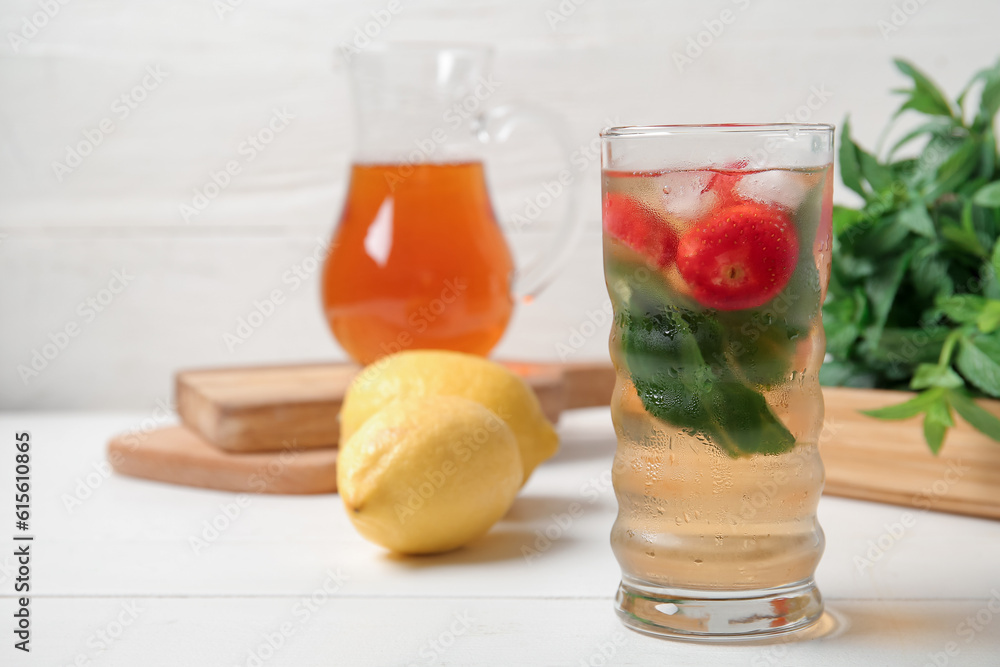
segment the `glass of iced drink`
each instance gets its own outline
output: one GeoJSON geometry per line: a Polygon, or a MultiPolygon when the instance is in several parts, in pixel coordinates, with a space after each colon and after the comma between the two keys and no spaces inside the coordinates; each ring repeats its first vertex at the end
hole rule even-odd
{"type": "Polygon", "coordinates": [[[615,607],[626,626],[652,634],[697,639],[756,637],[802,629],[818,620],[824,607],[813,576],[824,547],[824,537],[815,515],[825,476],[817,445],[824,417],[818,375],[826,346],[820,314],[830,270],[833,126],[812,124],[652,126],[611,128],[602,133],[602,183],[605,277],[615,314],[609,350],[618,375],[611,410],[618,440],[613,476],[619,510],[610,541],[623,573],[615,607]]]}

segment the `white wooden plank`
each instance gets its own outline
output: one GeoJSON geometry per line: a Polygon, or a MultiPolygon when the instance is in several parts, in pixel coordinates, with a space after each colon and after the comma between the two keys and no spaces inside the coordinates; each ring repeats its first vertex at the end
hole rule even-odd
{"type": "Polygon", "coordinates": [[[361,599],[349,596],[350,579],[333,596],[322,592],[327,580],[320,576],[305,595],[279,598],[44,598],[33,600],[34,626],[31,661],[16,660],[13,664],[71,665],[80,656],[96,665],[331,665],[599,665],[708,664],[724,666],[809,664],[833,666],[862,664],[909,665],[933,664],[938,655],[950,665],[989,667],[1000,652],[1000,633],[995,632],[996,614],[988,608],[989,600],[935,601],[832,601],[830,633],[820,639],[735,645],[708,645],[659,640],[623,629],[613,613],[611,599],[429,599],[397,598],[361,599]],[[966,619],[980,615],[993,619],[976,633],[966,619]]]}
{"type": "MultiPolygon", "coordinates": [[[[0,417],[0,434],[29,428],[34,442],[33,530],[37,533],[35,593],[45,596],[88,595],[297,595],[308,591],[327,568],[338,568],[351,577],[352,596],[373,597],[409,595],[421,597],[608,597],[615,589],[619,573],[607,539],[617,510],[608,479],[615,437],[606,411],[597,409],[569,413],[560,428],[563,439],[562,453],[537,471],[507,516],[482,543],[448,555],[416,559],[395,558],[361,539],[351,526],[336,496],[300,497],[251,496],[236,518],[225,519],[226,506],[233,515],[237,494],[188,489],[94,472],[103,460],[104,445],[112,432],[136,430],[149,415],[97,416],[55,416],[7,413],[0,417]],[[555,516],[567,512],[572,502],[582,505],[582,515],[563,529],[555,516]],[[205,521],[218,521],[222,528],[214,541],[203,533],[205,521]],[[556,535],[547,550],[535,531],[556,535]],[[208,545],[195,553],[189,538],[204,538],[208,545]],[[522,547],[539,548],[539,556],[526,558],[522,547]]],[[[1000,522],[932,513],[914,513],[913,521],[903,521],[906,509],[824,496],[819,514],[827,536],[827,549],[816,575],[824,595],[833,599],[983,599],[1000,586],[1000,522]],[[859,564],[858,558],[871,558],[871,565],[859,564]],[[909,523],[899,533],[895,524],[909,523]],[[882,554],[871,551],[880,542],[882,554]]],[[[0,457],[0,492],[13,480],[11,457],[0,457]]],[[[13,561],[0,558],[8,577],[13,561]]]]}
{"type": "MultiPolygon", "coordinates": [[[[179,238],[117,237],[10,237],[0,245],[0,310],[12,315],[0,319],[0,405],[6,408],[94,408],[111,405],[141,408],[172,396],[172,375],[178,368],[345,359],[328,329],[320,308],[318,268],[302,282],[287,274],[293,266],[308,270],[314,252],[328,239],[329,229],[316,229],[276,237],[256,236],[179,238]],[[255,311],[255,302],[267,298],[277,288],[285,299],[245,342],[226,344],[225,334],[235,335],[238,322],[255,311]],[[117,270],[135,278],[98,313],[81,302],[99,297],[117,270]],[[61,340],[62,333],[70,323],[78,326],[78,336],[61,340]],[[64,350],[54,348],[51,336],[65,344],[64,350]],[[36,352],[54,357],[33,361],[36,352]]],[[[555,359],[562,352],[569,360],[606,359],[610,321],[602,270],[600,238],[596,232],[584,236],[559,279],[532,304],[519,304],[507,333],[494,354],[504,358],[555,359]]],[[[510,238],[517,254],[527,257],[541,243],[533,234],[520,232],[510,238]]]]}
{"type": "MultiPolygon", "coordinates": [[[[316,313],[314,286],[304,291],[235,356],[219,348],[218,337],[274,278],[269,273],[307,249],[313,237],[327,235],[341,206],[352,143],[352,109],[345,66],[331,55],[385,3],[248,0],[220,18],[212,3],[188,0],[150,8],[119,0],[100,3],[71,2],[15,52],[8,40],[0,49],[0,87],[17,93],[4,96],[0,129],[0,305],[9,316],[0,321],[0,405],[11,408],[138,407],[164,394],[172,369],[189,364],[338,357],[316,313]],[[57,327],[72,319],[78,298],[101,286],[120,262],[140,263],[149,275],[79,338],[38,382],[25,386],[15,369],[57,327]],[[285,107],[297,117],[202,214],[185,223],[177,207],[235,154],[246,135],[263,127],[275,106],[285,107]],[[107,115],[116,127],[62,183],[51,165],[107,115]],[[110,106],[158,64],[168,75],[125,118],[110,106]]],[[[883,36],[878,21],[892,21],[897,3],[716,2],[586,2],[554,24],[547,12],[559,11],[560,3],[528,0],[457,3],[439,0],[406,4],[378,36],[393,40],[463,39],[497,46],[496,77],[504,83],[489,103],[530,102],[562,115],[574,150],[585,150],[605,123],[777,120],[803,106],[816,86],[830,93],[809,120],[838,122],[850,111],[857,137],[870,146],[897,102],[888,89],[902,85],[889,56],[910,57],[955,94],[974,70],[995,59],[992,27],[1000,18],[1000,5],[989,0],[924,3],[883,36]],[[727,9],[736,17],[690,66],[679,68],[672,58],[727,9]]],[[[549,359],[603,298],[596,238],[588,239],[557,286],[531,309],[522,308],[499,352],[505,355],[549,359]]],[[[524,130],[505,148],[488,152],[497,214],[510,221],[561,164],[543,132],[524,130]]],[[[582,162],[576,204],[596,227],[599,183],[596,160],[582,162]]],[[[17,33],[40,10],[33,0],[6,3],[0,33],[17,33]]],[[[604,329],[584,342],[580,358],[602,358],[604,329]]],[[[542,214],[542,228],[551,223],[568,197],[542,214]]],[[[839,187],[835,197],[848,201],[851,195],[839,187]]]]}
{"type": "MultiPolygon", "coordinates": [[[[134,8],[123,2],[67,7],[16,54],[8,51],[0,61],[0,83],[20,93],[5,99],[5,131],[12,149],[0,155],[0,225],[186,225],[176,210],[217,169],[236,156],[242,139],[264,126],[274,106],[285,106],[297,118],[196,221],[201,224],[267,225],[290,220],[320,225],[338,207],[351,141],[351,105],[344,66],[332,67],[334,49],[382,7],[300,1],[293,3],[245,3],[222,21],[205,2],[180,2],[165,8],[134,8]],[[116,127],[73,174],[58,182],[51,165],[106,115],[116,127]],[[147,64],[162,66],[168,77],[125,119],[110,109],[114,100],[140,82],[147,64]],[[177,48],[176,32],[185,34],[184,48],[177,48]]],[[[877,23],[890,17],[893,9],[855,0],[849,4],[753,3],[613,3],[591,0],[552,29],[545,15],[559,4],[517,3],[420,3],[407,6],[379,35],[394,40],[466,39],[498,45],[497,77],[505,83],[491,103],[525,99],[567,116],[571,135],[584,142],[607,116],[627,122],[763,121],[780,118],[805,103],[813,86],[826,86],[833,95],[810,120],[839,122],[849,110],[859,135],[871,144],[897,102],[888,91],[902,82],[888,61],[891,56],[913,57],[955,93],[976,69],[994,60],[989,28],[1000,15],[1000,7],[988,0],[927,4],[885,40],[877,23]],[[727,8],[736,18],[689,67],[679,68],[673,59],[727,8]],[[931,61],[924,46],[933,39],[939,54],[931,61]]],[[[21,29],[21,17],[38,9],[26,1],[10,8],[0,22],[4,34],[21,29]]],[[[538,184],[521,159],[509,167],[510,177],[526,188],[538,184]]],[[[544,144],[537,141],[526,162],[545,159],[544,144]]],[[[592,182],[579,203],[594,201],[592,182]]]]}

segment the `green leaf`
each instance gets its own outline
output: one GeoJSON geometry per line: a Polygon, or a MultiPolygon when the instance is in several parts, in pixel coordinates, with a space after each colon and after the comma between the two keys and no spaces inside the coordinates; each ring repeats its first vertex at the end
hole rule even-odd
{"type": "Polygon", "coordinates": [[[890,159],[903,147],[918,138],[924,135],[939,136],[949,133],[954,126],[954,120],[937,117],[932,119],[927,122],[922,124],[910,131],[897,141],[892,147],[889,152],[890,159]]]}
{"type": "Polygon", "coordinates": [[[942,247],[939,243],[930,243],[916,252],[909,268],[909,277],[918,294],[924,302],[940,298],[946,298],[954,292],[954,283],[949,273],[949,260],[941,254],[942,247]]]}
{"type": "Polygon", "coordinates": [[[838,274],[848,283],[853,283],[868,277],[874,274],[876,265],[870,258],[859,256],[845,250],[834,254],[838,257],[839,261],[834,262],[832,270],[838,274]]]}
{"type": "Polygon", "coordinates": [[[953,191],[971,176],[978,163],[979,157],[979,142],[973,137],[965,137],[952,154],[943,161],[934,174],[934,182],[925,194],[925,200],[929,202],[935,200],[945,194],[953,191]]]}
{"type": "Polygon", "coordinates": [[[975,322],[980,331],[987,334],[996,331],[1000,326],[1000,301],[991,299],[986,304],[975,322]]]}
{"type": "MultiPolygon", "coordinates": [[[[969,82],[963,89],[958,97],[958,103],[963,111],[966,99],[973,88],[978,82],[984,82],[984,89],[986,84],[991,80],[1000,81],[1000,59],[993,66],[985,68],[976,72],[969,82]]],[[[989,94],[985,100],[981,93],[980,106],[980,113],[986,112],[991,118],[993,113],[989,113],[989,94]]],[[[1000,104],[1000,98],[996,101],[1000,104]]]]}
{"type": "Polygon", "coordinates": [[[891,308],[911,258],[912,251],[886,261],[876,268],[876,273],[867,279],[865,285],[865,291],[871,303],[873,321],[865,334],[867,344],[871,346],[877,346],[891,308]]]}
{"type": "Polygon", "coordinates": [[[938,401],[932,402],[925,411],[926,416],[946,427],[954,426],[954,421],[952,416],[951,407],[948,400],[948,393],[945,392],[938,401]]]}
{"type": "Polygon", "coordinates": [[[1000,334],[994,333],[989,335],[975,335],[975,342],[976,346],[992,359],[1000,362],[1000,334]]]}
{"type": "Polygon", "coordinates": [[[730,361],[725,356],[724,342],[719,323],[711,318],[680,308],[658,306],[635,293],[619,324],[622,328],[622,345],[635,388],[646,410],[655,417],[680,428],[690,429],[706,436],[732,457],[756,454],[775,454],[788,451],[795,446],[795,438],[773,413],[762,395],[745,385],[732,373],[730,361]]]}
{"type": "Polygon", "coordinates": [[[821,366],[819,377],[820,383],[825,386],[841,386],[863,388],[874,388],[876,381],[876,376],[870,369],[859,363],[848,361],[828,361],[821,366]]]}
{"type": "Polygon", "coordinates": [[[1000,108],[1000,62],[993,69],[981,94],[981,100],[980,117],[987,120],[994,118],[1000,108]]]}
{"type": "Polygon", "coordinates": [[[898,215],[885,215],[873,218],[873,224],[867,227],[859,236],[855,244],[855,249],[858,254],[868,256],[880,256],[888,254],[894,254],[896,250],[902,246],[910,233],[910,229],[900,224],[898,215]]]}
{"type": "Polygon", "coordinates": [[[865,415],[884,420],[901,420],[911,418],[923,412],[933,403],[941,400],[944,395],[944,389],[934,388],[925,391],[913,398],[903,403],[871,410],[861,411],[865,415]]]}
{"type": "Polygon", "coordinates": [[[835,358],[845,358],[856,340],[861,335],[861,324],[864,320],[867,309],[867,300],[862,290],[854,288],[854,300],[845,298],[830,302],[824,308],[823,320],[827,341],[827,352],[835,358]]]}
{"type": "Polygon", "coordinates": [[[893,178],[891,170],[880,164],[876,157],[862,149],[857,148],[862,177],[878,192],[882,192],[891,191],[893,178]]]}
{"type": "Polygon", "coordinates": [[[916,390],[924,389],[932,387],[953,388],[964,386],[964,380],[949,366],[941,366],[934,364],[923,363],[918,365],[910,384],[910,388],[916,390]]]}
{"type": "Polygon", "coordinates": [[[1000,397],[1000,365],[993,358],[977,345],[975,340],[963,337],[960,343],[958,353],[956,357],[956,365],[963,375],[980,390],[994,397],[1000,397]]]}
{"type": "Polygon", "coordinates": [[[975,82],[983,80],[983,88],[980,95],[980,109],[976,116],[973,127],[979,129],[990,127],[995,116],[1000,108],[1000,59],[992,67],[984,69],[977,73],[963,93],[963,97],[975,82]]]}
{"type": "Polygon", "coordinates": [[[943,313],[956,323],[965,324],[976,322],[986,305],[987,299],[978,295],[968,294],[956,294],[946,298],[938,299],[936,305],[943,313]]]}
{"type": "MultiPolygon", "coordinates": [[[[925,391],[987,391],[984,387],[995,385],[995,369],[1000,366],[1000,165],[994,123],[1000,108],[1000,60],[977,72],[954,105],[932,80],[908,62],[897,60],[896,65],[910,82],[898,113],[911,110],[924,114],[896,139],[888,153],[866,151],[852,140],[849,122],[838,150],[845,184],[866,199],[861,211],[840,207],[834,212],[833,264],[823,315],[831,359],[819,373],[822,383],[868,385],[884,388],[931,387],[925,391]],[[978,114],[967,121],[970,101],[978,102],[978,114]]],[[[930,443],[944,440],[944,420],[931,418],[928,423],[930,443]]]]}
{"type": "Polygon", "coordinates": [[[978,405],[966,394],[957,390],[952,390],[947,394],[950,403],[963,419],[975,428],[995,441],[1000,442],[1000,419],[978,405]]]}
{"type": "Polygon", "coordinates": [[[936,362],[939,357],[940,351],[951,330],[946,327],[929,326],[922,328],[887,328],[883,330],[880,347],[873,351],[871,361],[891,358],[880,354],[884,351],[891,353],[903,353],[912,360],[913,365],[910,371],[911,376],[917,364],[936,362]]]}
{"type": "Polygon", "coordinates": [[[867,198],[867,194],[861,183],[861,170],[859,158],[859,147],[852,141],[850,133],[850,121],[848,115],[844,121],[842,130],[840,134],[841,140],[839,151],[840,173],[844,185],[861,196],[867,198]]]}
{"type": "Polygon", "coordinates": [[[997,161],[997,149],[996,138],[992,127],[988,127],[983,133],[982,138],[982,144],[979,173],[979,176],[985,180],[992,179],[997,161]]]}
{"type": "Polygon", "coordinates": [[[930,238],[936,238],[935,226],[924,204],[920,202],[916,202],[898,212],[898,219],[901,224],[917,234],[930,238]]]}
{"type": "Polygon", "coordinates": [[[959,249],[968,254],[982,258],[986,258],[987,254],[977,234],[972,230],[966,229],[952,223],[947,223],[941,226],[941,235],[959,249]]]}
{"type": "Polygon", "coordinates": [[[932,452],[936,455],[940,452],[948,427],[940,422],[932,418],[930,414],[926,414],[923,423],[923,428],[925,440],[932,452]]]}
{"type": "Polygon", "coordinates": [[[973,197],[973,203],[982,207],[1000,207],[1000,181],[995,181],[984,186],[977,191],[973,197]]]}
{"type": "Polygon", "coordinates": [[[991,258],[991,265],[994,276],[1000,276],[1000,238],[994,245],[991,258]]]}
{"type": "Polygon", "coordinates": [[[914,84],[914,88],[908,92],[909,96],[897,113],[907,109],[911,109],[932,115],[953,116],[952,108],[946,97],[929,78],[909,63],[901,59],[895,59],[894,62],[897,68],[905,75],[911,78],[914,84]]]}
{"type": "Polygon", "coordinates": [[[737,369],[750,385],[769,388],[787,378],[798,341],[806,335],[808,328],[799,329],[777,314],[769,305],[758,309],[717,313],[716,317],[722,326],[723,348],[731,366],[737,369]]]}
{"type": "Polygon", "coordinates": [[[954,425],[950,406],[945,394],[941,399],[930,404],[926,410],[923,425],[925,440],[932,452],[936,455],[940,452],[947,430],[954,425]]]}
{"type": "Polygon", "coordinates": [[[860,223],[865,217],[862,211],[834,204],[832,217],[833,235],[838,236],[849,229],[860,223]]]}

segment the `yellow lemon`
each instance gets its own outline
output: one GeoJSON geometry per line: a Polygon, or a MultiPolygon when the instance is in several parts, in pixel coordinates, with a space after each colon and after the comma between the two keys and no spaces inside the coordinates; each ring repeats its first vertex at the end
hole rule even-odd
{"type": "Polygon", "coordinates": [[[520,488],[523,474],[518,446],[513,432],[501,418],[478,403],[456,396],[436,396],[401,400],[372,416],[341,445],[337,463],[338,490],[352,523],[364,537],[391,550],[409,554],[437,553],[455,549],[481,536],[506,513],[520,488]]]}
{"type": "Polygon", "coordinates": [[[430,350],[414,350],[387,356],[363,369],[348,388],[341,410],[341,442],[346,441],[375,413],[407,398],[439,395],[464,397],[479,403],[506,421],[516,436],[524,469],[523,478],[524,483],[538,464],[552,456],[558,448],[558,436],[542,412],[536,396],[522,379],[504,367],[481,357],[457,352],[430,350]]]}

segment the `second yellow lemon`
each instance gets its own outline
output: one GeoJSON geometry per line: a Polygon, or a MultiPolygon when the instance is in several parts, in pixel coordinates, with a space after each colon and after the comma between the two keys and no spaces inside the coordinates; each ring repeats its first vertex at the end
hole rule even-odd
{"type": "Polygon", "coordinates": [[[542,412],[538,400],[522,379],[504,367],[481,357],[457,352],[429,350],[415,350],[388,356],[366,367],[354,380],[348,390],[341,411],[341,442],[345,442],[373,415],[380,410],[405,399],[438,395],[462,397],[479,403],[503,419],[514,433],[520,451],[525,481],[538,464],[552,456],[558,448],[558,436],[542,412]]]}

